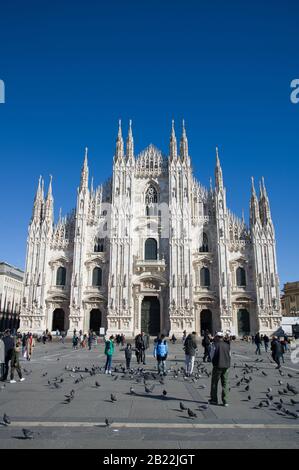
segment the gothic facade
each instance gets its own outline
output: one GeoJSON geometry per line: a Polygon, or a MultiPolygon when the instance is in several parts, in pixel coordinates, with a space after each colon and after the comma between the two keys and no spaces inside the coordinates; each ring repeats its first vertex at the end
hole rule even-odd
{"type": "Polygon", "coordinates": [[[143,330],[152,335],[160,333],[180,335],[182,331],[227,330],[238,336],[258,332],[272,332],[279,326],[281,317],[279,279],[277,267],[275,234],[264,179],[260,184],[260,194],[257,198],[252,178],[249,225],[229,211],[226,202],[226,192],[218,152],[216,148],[215,185],[207,189],[194,179],[188,148],[188,142],[184,124],[178,152],[174,124],[171,131],[169,155],[165,156],[152,144],[135,157],[131,122],[125,145],[120,124],[116,144],[112,179],[96,189],[90,186],[87,149],[82,170],[76,208],[71,214],[54,224],[54,205],[51,179],[47,196],[44,196],[44,183],[40,178],[29,229],[21,322],[21,329],[39,332],[45,329],[84,330],[105,328],[108,334],[120,332],[129,337],[143,330]]]}

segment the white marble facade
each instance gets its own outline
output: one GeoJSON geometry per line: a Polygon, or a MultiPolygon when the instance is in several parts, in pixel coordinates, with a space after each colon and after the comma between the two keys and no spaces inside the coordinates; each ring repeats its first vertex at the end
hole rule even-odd
{"type": "Polygon", "coordinates": [[[258,199],[252,179],[249,226],[229,211],[226,204],[226,192],[217,148],[216,150],[215,187],[205,188],[193,177],[186,133],[184,124],[178,152],[173,123],[170,140],[169,155],[165,156],[152,144],[135,157],[131,122],[125,147],[120,123],[113,163],[113,177],[97,189],[89,186],[89,176],[87,148],[78,191],[76,208],[71,214],[54,224],[54,205],[51,179],[47,196],[44,196],[44,182],[40,179],[29,229],[21,322],[21,330],[40,332],[45,329],[84,330],[104,328],[110,333],[123,333],[129,338],[143,329],[154,335],[160,332],[181,335],[182,331],[228,330],[239,336],[248,333],[271,332],[277,329],[281,321],[280,292],[276,256],[275,235],[266,188],[262,178],[258,199]]]}

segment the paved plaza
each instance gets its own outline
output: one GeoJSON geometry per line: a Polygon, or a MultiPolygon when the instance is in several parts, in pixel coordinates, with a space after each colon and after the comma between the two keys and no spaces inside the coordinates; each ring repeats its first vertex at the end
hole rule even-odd
{"type": "MultiPolygon", "coordinates": [[[[22,383],[0,383],[0,419],[5,412],[11,419],[11,425],[0,425],[0,448],[55,448],[143,449],[260,448],[264,449],[281,448],[299,448],[299,420],[285,411],[299,412],[299,396],[287,390],[287,383],[299,388],[299,365],[292,362],[288,352],[280,375],[269,355],[262,351],[262,356],[255,356],[255,346],[241,342],[232,343],[232,366],[230,370],[230,396],[229,407],[206,405],[209,397],[211,364],[201,364],[198,378],[185,378],[180,368],[184,366],[184,353],[180,342],[171,346],[167,363],[169,372],[162,385],[156,375],[156,361],[152,356],[152,346],[148,352],[145,368],[147,386],[154,389],[149,393],[145,392],[144,380],[141,374],[124,374],[120,365],[124,365],[124,352],[117,347],[112,365],[118,369],[111,376],[105,375],[102,370],[97,369],[105,364],[104,347],[102,343],[90,351],[86,349],[73,350],[70,342],[63,344],[55,342],[44,345],[37,343],[32,360],[21,363],[26,380],[22,383]],[[197,414],[197,418],[189,418],[187,411],[180,410],[180,402],[197,414]],[[23,427],[33,431],[33,439],[25,439],[22,432],[23,427]],[[75,392],[74,399],[68,404],[64,398],[73,388],[75,392]],[[267,400],[267,393],[273,396],[273,400],[258,407],[262,400],[267,400]],[[248,384],[239,382],[243,376],[253,378],[248,384]],[[117,402],[111,403],[111,392],[116,396],[117,402]],[[90,373],[92,366],[96,367],[96,376],[90,373]],[[167,390],[167,395],[163,397],[163,390],[167,390]],[[248,368],[244,375],[245,362],[248,368]],[[129,392],[132,386],[135,393],[129,392]],[[257,357],[264,360],[256,362],[257,357]],[[105,419],[111,424],[106,426],[105,419]]],[[[197,359],[197,365],[201,363],[202,351],[201,345],[197,359]]],[[[133,356],[132,365],[136,372],[137,364],[133,356]]]]}

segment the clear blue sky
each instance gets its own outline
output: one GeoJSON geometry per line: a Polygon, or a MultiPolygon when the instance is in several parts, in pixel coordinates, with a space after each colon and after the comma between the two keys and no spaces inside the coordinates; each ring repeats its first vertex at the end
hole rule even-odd
{"type": "Polygon", "coordinates": [[[180,120],[185,117],[191,155],[195,174],[204,185],[208,185],[210,175],[214,176],[215,146],[219,146],[229,207],[240,216],[243,207],[248,218],[251,174],[257,179],[264,174],[270,199],[277,237],[277,250],[281,282],[299,280],[298,142],[299,104],[295,105],[290,102],[290,81],[299,77],[298,44],[299,22],[298,1],[203,1],[199,0],[103,1],[22,1],[0,2],[0,77],[6,84],[6,104],[0,104],[1,211],[0,259],[24,268],[27,229],[39,174],[53,174],[56,218],[61,205],[65,213],[74,206],[85,146],[89,146],[91,170],[97,183],[101,183],[110,175],[118,118],[123,118],[126,134],[128,118],[132,118],[136,153],[152,142],[167,153],[172,117],[176,120],[177,134],[180,134],[180,120]]]}

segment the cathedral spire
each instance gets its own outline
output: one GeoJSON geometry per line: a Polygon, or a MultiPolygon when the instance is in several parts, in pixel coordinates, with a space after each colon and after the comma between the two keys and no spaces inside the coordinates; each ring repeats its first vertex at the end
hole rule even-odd
{"type": "Polygon", "coordinates": [[[182,124],[182,135],[180,143],[180,154],[181,158],[183,161],[187,161],[188,159],[188,143],[185,126],[185,122],[183,119],[182,124]]]}
{"type": "Polygon", "coordinates": [[[32,217],[35,221],[39,221],[41,219],[42,213],[43,202],[42,187],[42,176],[40,176],[39,179],[38,186],[34,201],[33,215],[32,217]]]}
{"type": "Polygon", "coordinates": [[[47,219],[49,221],[53,222],[54,210],[54,203],[52,185],[52,175],[50,175],[50,180],[49,185],[48,192],[45,204],[45,219],[47,219]]]}
{"type": "Polygon", "coordinates": [[[132,130],[132,120],[130,120],[129,123],[129,127],[127,140],[126,145],[126,151],[127,161],[131,161],[134,160],[134,142],[132,130]]]}
{"type": "Polygon", "coordinates": [[[264,177],[262,177],[262,179],[260,183],[260,194],[259,205],[260,217],[263,226],[267,225],[268,223],[272,223],[270,205],[269,201],[265,184],[264,177]]]}
{"type": "Polygon", "coordinates": [[[121,120],[119,120],[119,125],[118,134],[116,142],[116,148],[115,157],[115,161],[116,161],[123,158],[124,154],[124,144],[122,134],[121,120]]]}
{"type": "Polygon", "coordinates": [[[170,141],[170,159],[171,161],[175,159],[177,159],[177,142],[175,133],[174,120],[172,120],[172,127],[170,141]]]}
{"type": "Polygon", "coordinates": [[[223,190],[223,177],[222,170],[219,157],[218,148],[217,146],[216,149],[216,167],[215,172],[216,190],[218,191],[223,190]]]}
{"type": "Polygon", "coordinates": [[[251,192],[250,211],[250,222],[251,226],[254,226],[256,222],[260,220],[259,213],[259,206],[257,197],[255,189],[254,179],[255,178],[251,177],[251,192]]]}
{"type": "Polygon", "coordinates": [[[85,154],[84,161],[81,173],[81,180],[80,187],[80,191],[88,189],[89,172],[88,163],[88,149],[86,146],[85,150],[85,154]]]}

